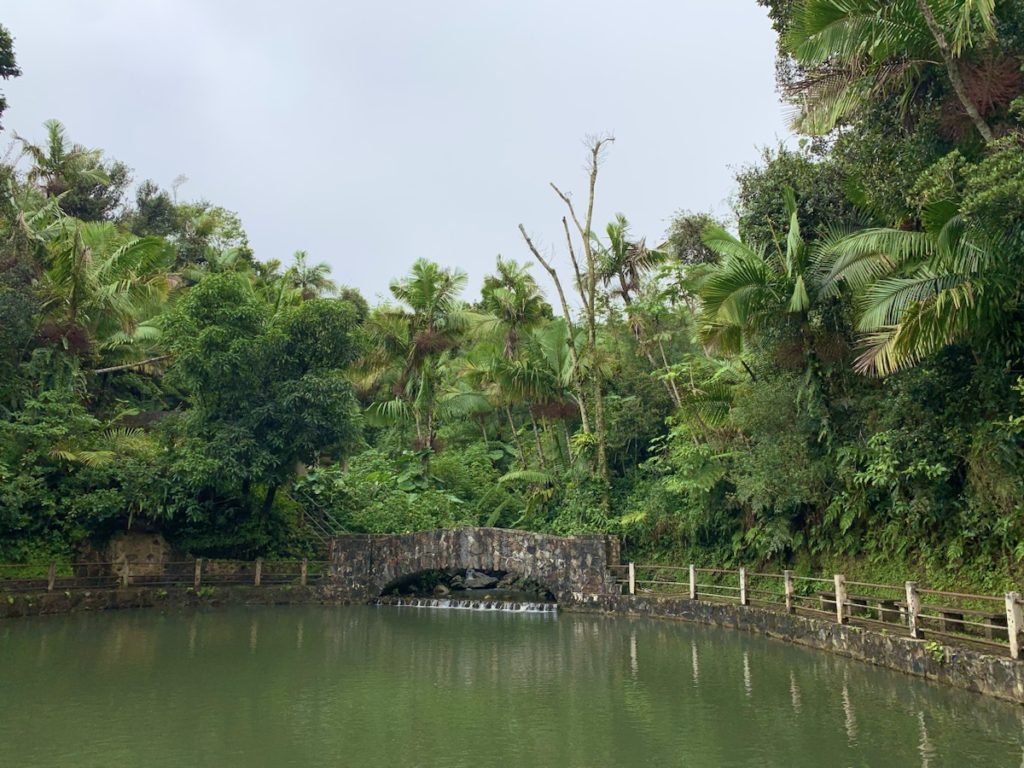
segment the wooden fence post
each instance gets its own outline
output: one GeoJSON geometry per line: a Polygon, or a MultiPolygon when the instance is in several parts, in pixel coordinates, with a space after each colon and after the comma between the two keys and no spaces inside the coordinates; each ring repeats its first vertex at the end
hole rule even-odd
{"type": "Polygon", "coordinates": [[[793,570],[784,570],[784,583],[785,605],[786,612],[791,614],[795,612],[794,603],[794,593],[793,570]]]}
{"type": "Polygon", "coordinates": [[[744,606],[749,605],[748,590],[748,579],[745,567],[739,567],[739,586],[740,604],[744,606]]]}
{"type": "Polygon", "coordinates": [[[47,581],[47,591],[50,592],[54,591],[56,576],[56,563],[52,562],[48,566],[47,581]]]}
{"type": "Polygon", "coordinates": [[[1009,642],[1010,656],[1014,659],[1020,659],[1020,654],[1019,633],[1024,623],[1022,619],[1021,597],[1019,593],[1015,592],[1009,592],[1005,594],[1006,615],[1007,621],[1007,633],[1009,642]]]}
{"type": "Polygon", "coordinates": [[[194,566],[194,577],[193,588],[198,591],[201,586],[201,581],[203,558],[196,558],[194,566]]]}
{"type": "Polygon", "coordinates": [[[629,595],[635,595],[636,586],[635,571],[635,566],[633,562],[629,562],[628,567],[628,591],[629,595]]]}
{"type": "Polygon", "coordinates": [[[128,587],[130,579],[130,564],[126,554],[122,557],[123,563],[123,567],[120,576],[120,585],[124,588],[128,587]]]}
{"type": "Polygon", "coordinates": [[[308,561],[305,557],[301,562],[300,569],[300,583],[303,587],[307,586],[308,572],[308,561]]]}
{"type": "Polygon", "coordinates": [[[257,558],[255,562],[254,581],[254,586],[261,586],[262,568],[263,562],[262,558],[257,558]]]}
{"type": "Polygon", "coordinates": [[[696,569],[694,564],[689,564],[689,596],[691,600],[698,600],[696,569]]]}
{"type": "Polygon", "coordinates": [[[834,574],[835,602],[836,617],[837,623],[842,624],[847,623],[846,608],[847,594],[845,576],[840,574],[834,574]]]}
{"type": "Polygon", "coordinates": [[[921,631],[918,625],[918,621],[920,610],[920,598],[917,592],[916,582],[907,581],[905,585],[906,592],[907,614],[908,628],[910,637],[917,639],[922,637],[921,631]]]}

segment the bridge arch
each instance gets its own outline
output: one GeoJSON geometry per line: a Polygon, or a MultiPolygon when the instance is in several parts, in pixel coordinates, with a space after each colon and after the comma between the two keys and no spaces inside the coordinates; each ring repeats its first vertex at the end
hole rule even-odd
{"type": "Polygon", "coordinates": [[[496,591],[501,596],[506,591],[516,592],[517,596],[534,595],[541,601],[553,601],[556,584],[539,582],[516,570],[493,570],[483,571],[455,568],[440,570],[417,571],[410,574],[401,574],[381,589],[380,596],[400,596],[407,595],[416,597],[439,596],[471,599],[489,595],[496,591]],[[471,578],[482,578],[492,581],[490,586],[474,586],[471,578]],[[435,588],[439,584],[444,587],[445,592],[437,592],[435,588]],[[462,578],[461,584],[455,581],[456,576],[462,578]]]}
{"type": "Polygon", "coordinates": [[[586,595],[614,594],[615,583],[609,567],[619,564],[619,545],[617,537],[602,535],[559,537],[517,530],[488,528],[463,528],[392,535],[344,535],[331,540],[330,579],[334,587],[351,599],[369,599],[380,595],[392,583],[425,571],[470,570],[512,573],[546,586],[559,602],[568,602],[586,595]]]}

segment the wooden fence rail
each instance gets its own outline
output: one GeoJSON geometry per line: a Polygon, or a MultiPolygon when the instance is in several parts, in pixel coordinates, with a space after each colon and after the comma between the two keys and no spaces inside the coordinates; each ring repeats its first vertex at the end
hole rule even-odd
{"type": "Polygon", "coordinates": [[[1002,596],[982,595],[922,588],[913,580],[897,585],[849,580],[842,573],[826,577],[799,576],[789,569],[777,574],[752,572],[744,568],[730,569],[636,564],[631,562],[612,573],[627,594],[654,597],[687,597],[691,600],[723,601],[784,611],[788,613],[828,619],[840,624],[854,624],[903,634],[916,639],[939,639],[1008,652],[1011,658],[1020,659],[1022,648],[1020,634],[1024,629],[1024,603],[1019,592],[1007,592],[1002,596]]]}
{"type": "Polygon", "coordinates": [[[198,590],[204,587],[239,585],[292,585],[305,586],[321,582],[327,571],[328,561],[294,560],[262,560],[248,561],[199,558],[173,562],[151,563],[134,563],[125,558],[110,562],[52,563],[46,565],[0,564],[0,594],[87,590],[134,587],[183,587],[198,590]]]}
{"type": "MultiPolygon", "coordinates": [[[[742,606],[755,606],[903,633],[914,639],[939,639],[1001,649],[1015,659],[1021,659],[1021,632],[1024,628],[1024,604],[1020,593],[1014,590],[1001,596],[981,595],[921,588],[914,580],[897,585],[847,580],[841,573],[830,578],[799,576],[789,569],[780,574],[751,572],[745,568],[729,569],[633,564],[613,568],[611,573],[627,594],[736,602],[742,606]]],[[[199,590],[205,587],[240,585],[308,585],[322,581],[328,569],[328,561],[292,560],[224,560],[200,558],[166,563],[133,563],[123,558],[110,562],[52,563],[44,565],[0,564],[0,594],[140,587],[172,586],[199,590]]]]}

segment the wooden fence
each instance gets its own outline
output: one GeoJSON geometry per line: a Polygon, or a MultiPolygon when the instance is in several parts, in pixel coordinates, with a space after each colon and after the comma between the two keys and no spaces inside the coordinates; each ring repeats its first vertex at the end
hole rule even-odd
{"type": "Polygon", "coordinates": [[[262,560],[246,561],[196,558],[177,562],[149,563],[133,563],[126,559],[110,562],[51,563],[47,566],[34,565],[0,564],[0,594],[87,590],[138,587],[180,587],[198,590],[204,587],[240,585],[292,585],[305,586],[322,582],[327,571],[328,561],[294,560],[262,560]]]}
{"type": "Polygon", "coordinates": [[[841,573],[828,578],[800,576],[789,570],[779,573],[761,573],[740,569],[699,568],[695,566],[670,566],[629,564],[613,568],[617,580],[627,594],[655,597],[686,597],[691,600],[723,601],[756,606],[901,634],[917,639],[936,639],[1008,652],[1011,658],[1021,658],[1022,600],[1019,592],[1008,592],[1001,596],[981,595],[921,588],[913,580],[897,585],[847,580],[841,573]]]}
{"type": "MultiPolygon", "coordinates": [[[[746,570],[653,565],[626,564],[612,569],[626,594],[738,603],[883,630],[919,639],[936,639],[997,649],[1015,659],[1021,658],[1020,631],[1024,629],[1023,602],[1019,592],[1007,592],[1002,596],[980,595],[922,588],[912,581],[897,585],[848,580],[839,573],[829,578],[800,576],[789,570],[779,573],[760,573],[746,570]]],[[[205,587],[241,585],[312,585],[326,578],[329,561],[293,560],[228,560],[200,558],[166,563],[133,563],[125,559],[113,562],[51,563],[47,566],[0,564],[0,594],[88,590],[139,587],[178,587],[199,590],[205,587]]]]}

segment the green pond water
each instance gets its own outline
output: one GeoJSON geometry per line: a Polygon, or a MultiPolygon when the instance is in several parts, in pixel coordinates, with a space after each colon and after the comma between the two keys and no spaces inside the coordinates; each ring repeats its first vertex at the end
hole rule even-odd
{"type": "Polygon", "coordinates": [[[163,613],[155,611],[116,612],[0,622],[0,765],[13,767],[306,766],[487,768],[491,766],[628,767],[637,766],[1021,766],[1023,712],[1014,706],[767,639],[699,626],[560,613],[556,616],[402,608],[308,606],[163,613]]]}

